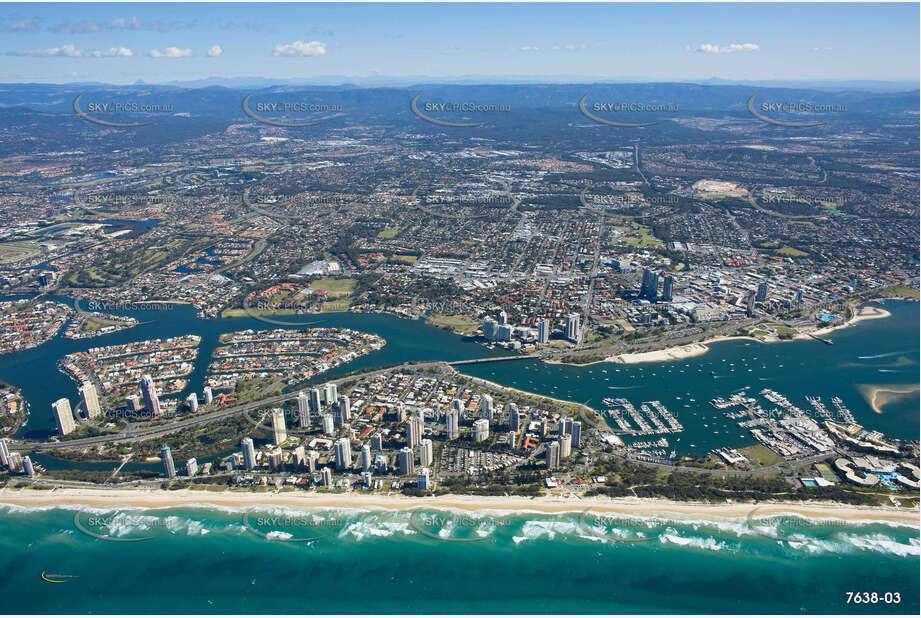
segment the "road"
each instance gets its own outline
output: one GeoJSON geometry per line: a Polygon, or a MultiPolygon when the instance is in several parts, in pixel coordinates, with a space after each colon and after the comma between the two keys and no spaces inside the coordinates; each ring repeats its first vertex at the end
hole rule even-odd
{"type": "MultiPolygon", "coordinates": [[[[220,409],[192,417],[180,419],[158,426],[147,426],[111,434],[53,442],[33,442],[11,441],[11,446],[22,450],[40,452],[64,447],[75,448],[97,445],[140,441],[229,418],[259,409],[277,405],[297,397],[297,392],[290,392],[220,409]]],[[[410,370],[415,371],[423,368],[444,365],[439,361],[414,364],[409,363],[348,376],[337,380],[329,380],[341,386],[358,380],[397,370],[410,370]]]]}
{"type": "Polygon", "coordinates": [[[622,342],[618,342],[612,345],[577,349],[567,349],[548,352],[543,354],[542,358],[593,356],[601,354],[609,355],[650,351],[683,345],[717,337],[728,336],[735,332],[740,328],[751,327],[763,321],[763,319],[747,319],[726,322],[724,325],[704,331],[695,332],[694,334],[682,337],[676,337],[667,333],[661,336],[644,339],[635,344],[626,344],[622,342]],[[656,345],[664,343],[668,345],[656,345]]]}
{"type": "Polygon", "coordinates": [[[721,476],[745,477],[750,476],[761,476],[778,473],[791,472],[802,466],[809,465],[839,456],[838,452],[829,452],[799,459],[779,462],[773,465],[752,470],[722,469],[714,469],[665,464],[635,459],[628,455],[618,454],[620,458],[636,464],[672,472],[681,472],[721,476]]]}

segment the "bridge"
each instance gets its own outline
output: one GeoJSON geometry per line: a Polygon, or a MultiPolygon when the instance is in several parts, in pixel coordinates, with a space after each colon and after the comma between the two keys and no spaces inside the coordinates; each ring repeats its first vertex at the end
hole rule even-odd
{"type": "Polygon", "coordinates": [[[474,364],[518,360],[525,359],[540,358],[540,354],[530,354],[526,355],[519,355],[496,357],[482,358],[465,360],[448,362],[447,365],[456,366],[474,364]]]}

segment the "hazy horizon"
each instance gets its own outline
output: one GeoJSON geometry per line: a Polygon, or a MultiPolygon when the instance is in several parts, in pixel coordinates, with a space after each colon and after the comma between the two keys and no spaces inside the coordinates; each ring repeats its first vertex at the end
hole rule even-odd
{"type": "Polygon", "coordinates": [[[722,80],[851,82],[856,81],[917,83],[919,71],[918,3],[721,4],[618,3],[468,4],[252,4],[213,4],[8,4],[0,8],[0,31],[3,35],[0,83],[161,83],[260,77],[269,80],[377,79],[504,80],[556,81],[554,75],[599,80],[684,81],[722,80]]]}

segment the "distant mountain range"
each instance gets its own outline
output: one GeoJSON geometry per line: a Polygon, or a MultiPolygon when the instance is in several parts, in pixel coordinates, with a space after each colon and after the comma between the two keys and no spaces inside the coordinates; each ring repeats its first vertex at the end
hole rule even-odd
{"type": "MultiPolygon", "coordinates": [[[[261,77],[209,77],[204,79],[158,83],[136,82],[135,86],[163,86],[193,89],[212,87],[241,88],[255,89],[279,86],[395,87],[437,84],[476,85],[547,84],[611,84],[668,83],[730,86],[735,85],[768,88],[784,88],[826,90],[858,90],[878,92],[902,91],[918,89],[919,81],[845,80],[729,80],[712,77],[705,79],[651,79],[638,76],[628,76],[613,78],[574,75],[558,76],[481,76],[475,75],[451,77],[411,76],[386,76],[382,75],[356,76],[329,75],[304,78],[274,79],[261,77]]],[[[109,84],[101,82],[74,82],[63,84],[45,84],[64,86],[82,86],[124,88],[128,84],[109,84]]]]}
{"type": "Polygon", "coordinates": [[[745,104],[749,97],[758,92],[758,100],[797,101],[843,105],[852,113],[898,113],[918,109],[919,93],[918,88],[895,91],[882,91],[867,87],[865,83],[842,82],[835,88],[808,88],[801,85],[780,86],[751,83],[696,83],[662,82],[628,83],[594,82],[547,84],[526,83],[508,84],[421,82],[398,86],[296,84],[255,78],[251,83],[240,77],[222,84],[191,82],[169,84],[138,84],[117,86],[91,83],[71,84],[0,84],[0,109],[71,114],[74,98],[81,93],[87,93],[83,105],[92,100],[104,101],[127,97],[140,104],[151,102],[171,105],[174,112],[208,116],[242,116],[240,109],[242,98],[253,91],[264,98],[272,93],[284,93],[286,98],[341,104],[350,108],[380,112],[390,108],[408,108],[409,99],[422,92],[427,100],[505,104],[517,109],[573,109],[587,92],[592,102],[635,102],[676,105],[682,111],[745,113],[745,104]]]}
{"type": "Polygon", "coordinates": [[[837,81],[830,80],[816,81],[773,80],[727,80],[715,78],[700,80],[676,80],[646,79],[639,77],[609,78],[569,75],[565,76],[508,76],[502,77],[480,76],[464,76],[453,78],[441,78],[425,76],[404,77],[382,76],[355,77],[331,76],[282,80],[271,80],[259,77],[222,78],[216,77],[184,82],[173,81],[166,84],[180,87],[195,88],[211,86],[223,86],[232,88],[265,87],[276,85],[381,86],[397,87],[423,84],[494,85],[507,84],[566,84],[581,83],[585,84],[646,83],[666,82],[708,85],[740,85],[776,88],[821,89],[856,89],[868,91],[897,91],[918,88],[919,82],[902,81],[855,80],[837,81]]]}
{"type": "MultiPolygon", "coordinates": [[[[272,128],[304,138],[321,139],[330,132],[358,126],[386,127],[391,133],[440,134],[465,130],[425,121],[409,105],[420,94],[419,104],[474,104],[506,108],[480,116],[489,127],[477,129],[480,138],[506,144],[539,143],[552,147],[603,146],[611,133],[579,112],[579,102],[584,96],[587,107],[638,103],[665,111],[623,116],[627,122],[656,121],[642,132],[646,144],[699,143],[729,138],[719,127],[726,121],[747,122],[754,132],[776,133],[778,128],[755,120],[746,105],[755,94],[758,104],[831,106],[845,112],[828,118],[832,123],[810,129],[813,133],[895,131],[906,140],[917,140],[919,90],[882,91],[841,83],[838,88],[771,87],[754,83],[551,83],[416,83],[399,86],[297,84],[258,79],[193,87],[194,83],[153,85],[144,83],[122,86],[95,84],[0,84],[0,155],[123,147],[126,133],[134,147],[160,147],[223,132],[233,124],[257,132],[272,124],[258,121],[269,117],[290,123],[317,118],[309,113],[287,112],[275,105],[332,107],[338,111],[315,127],[272,128]],[[134,113],[107,113],[103,105],[135,105],[142,109],[134,113]],[[695,118],[715,121],[707,128],[697,125],[695,118]],[[110,121],[126,124],[103,126],[110,121]],[[78,111],[73,109],[79,94],[78,111]]],[[[446,118],[455,121],[470,122],[462,110],[446,118]]]]}

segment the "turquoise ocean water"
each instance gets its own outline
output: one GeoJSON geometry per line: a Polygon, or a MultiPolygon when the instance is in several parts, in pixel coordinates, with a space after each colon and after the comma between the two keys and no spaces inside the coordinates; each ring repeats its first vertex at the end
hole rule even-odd
{"type": "Polygon", "coordinates": [[[421,513],[347,510],[299,511],[280,507],[244,512],[213,508],[130,510],[20,509],[0,508],[0,596],[3,612],[130,613],[420,613],[663,613],[918,613],[919,545],[917,528],[814,522],[784,518],[727,521],[716,524],[655,519],[619,519],[576,513],[551,515],[532,513],[505,514],[428,511],[421,513]],[[890,593],[890,604],[847,605],[847,592],[890,593]],[[109,538],[148,538],[132,542],[97,539],[74,525],[75,513],[82,528],[109,538]],[[43,582],[41,572],[63,583],[43,582]]]}

